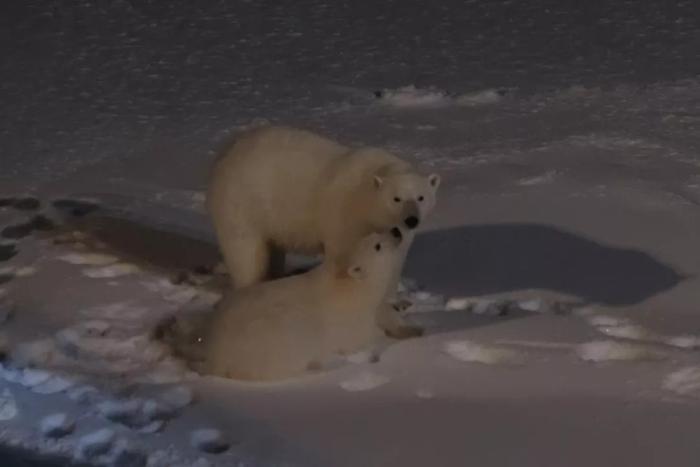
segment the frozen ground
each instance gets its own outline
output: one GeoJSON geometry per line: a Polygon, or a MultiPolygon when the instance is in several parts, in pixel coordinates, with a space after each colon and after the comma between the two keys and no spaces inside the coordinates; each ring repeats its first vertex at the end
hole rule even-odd
{"type": "Polygon", "coordinates": [[[700,227],[700,62],[696,46],[700,29],[694,2],[611,2],[605,7],[570,0],[438,2],[395,1],[381,2],[137,2],[85,3],[5,2],[0,8],[0,95],[6,120],[0,129],[0,197],[33,196],[38,200],[0,207],[0,331],[15,361],[38,370],[4,367],[0,381],[0,435],[5,445],[114,465],[463,466],[696,466],[700,455],[695,434],[700,417],[700,257],[697,246],[700,227]],[[361,357],[335,371],[279,385],[247,385],[191,375],[147,338],[155,322],[172,313],[206,308],[216,297],[215,279],[206,270],[217,260],[210,227],[201,209],[204,178],[214,148],[231,131],[257,119],[305,126],[354,144],[381,144],[445,177],[435,214],[415,243],[404,275],[418,284],[405,290],[418,304],[408,315],[428,328],[426,337],[389,345],[374,364],[361,357]],[[180,270],[199,271],[183,282],[180,270]]]}

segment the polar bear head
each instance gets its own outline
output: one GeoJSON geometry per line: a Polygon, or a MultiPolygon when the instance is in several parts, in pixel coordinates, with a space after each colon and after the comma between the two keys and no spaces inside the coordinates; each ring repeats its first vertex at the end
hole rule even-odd
{"type": "Polygon", "coordinates": [[[387,228],[397,225],[410,229],[415,229],[427,215],[431,212],[435,205],[437,191],[441,180],[439,175],[433,174],[426,176],[413,172],[399,172],[401,173],[379,174],[374,174],[374,186],[379,196],[379,201],[376,205],[377,213],[377,219],[382,219],[385,223],[380,227],[387,228]]]}
{"type": "Polygon", "coordinates": [[[347,276],[356,281],[370,282],[381,289],[383,283],[388,281],[392,273],[394,264],[398,261],[400,256],[399,249],[403,235],[400,229],[393,227],[390,231],[381,233],[372,233],[364,237],[357,243],[348,256],[345,263],[347,276]]]}

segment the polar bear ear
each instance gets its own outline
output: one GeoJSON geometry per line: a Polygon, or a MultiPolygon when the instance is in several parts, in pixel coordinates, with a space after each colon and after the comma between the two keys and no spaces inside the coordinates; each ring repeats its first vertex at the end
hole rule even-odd
{"type": "Polygon", "coordinates": [[[379,189],[380,188],[381,188],[384,182],[383,178],[378,175],[374,175],[373,180],[375,188],[379,189]]]}
{"type": "Polygon", "coordinates": [[[431,186],[434,190],[437,190],[441,182],[441,178],[440,175],[436,174],[432,174],[428,176],[428,180],[431,186]]]}
{"type": "Polygon", "coordinates": [[[352,265],[347,269],[347,273],[349,277],[356,280],[360,280],[364,278],[364,271],[362,267],[357,265],[352,265]]]}

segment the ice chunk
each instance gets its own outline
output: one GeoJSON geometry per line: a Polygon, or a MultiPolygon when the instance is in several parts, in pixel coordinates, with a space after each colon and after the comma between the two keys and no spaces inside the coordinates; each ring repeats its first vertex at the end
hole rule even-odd
{"type": "Polygon", "coordinates": [[[367,371],[356,374],[351,378],[340,383],[340,387],[345,390],[352,392],[372,390],[389,382],[391,378],[368,371],[367,371]]]}
{"type": "Polygon", "coordinates": [[[40,423],[40,431],[44,436],[52,438],[58,438],[63,437],[73,432],[75,425],[75,421],[65,413],[56,413],[43,418],[40,423]]]}
{"type": "Polygon", "coordinates": [[[220,453],[226,451],[230,445],[225,441],[221,432],[216,429],[206,428],[208,429],[199,429],[192,432],[190,437],[192,445],[203,452],[212,453],[220,453]]]}

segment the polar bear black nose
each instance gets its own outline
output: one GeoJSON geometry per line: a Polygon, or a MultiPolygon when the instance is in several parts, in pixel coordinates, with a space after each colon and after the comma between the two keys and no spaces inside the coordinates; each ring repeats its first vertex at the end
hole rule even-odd
{"type": "Polygon", "coordinates": [[[400,240],[402,239],[402,234],[400,229],[396,227],[395,227],[393,228],[392,228],[390,232],[391,232],[392,236],[397,239],[400,240]]]}
{"type": "Polygon", "coordinates": [[[411,217],[407,217],[404,221],[407,227],[411,228],[412,229],[418,226],[419,222],[418,218],[415,216],[409,216],[411,217]]]}

